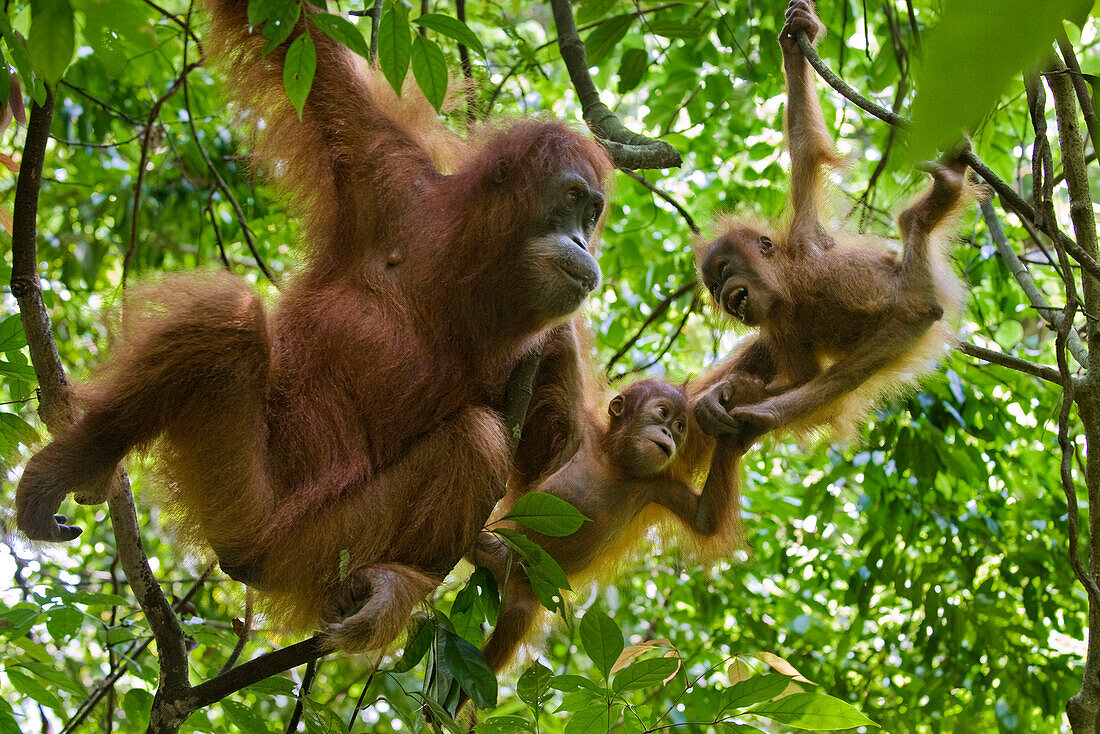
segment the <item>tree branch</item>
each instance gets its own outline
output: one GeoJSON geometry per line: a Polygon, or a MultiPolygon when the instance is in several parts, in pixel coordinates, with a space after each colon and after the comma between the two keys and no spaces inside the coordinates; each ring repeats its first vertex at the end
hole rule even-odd
{"type": "Polygon", "coordinates": [[[672,206],[683,218],[693,234],[698,235],[700,231],[693,218],[682,205],[666,192],[661,189],[640,174],[632,170],[623,169],[623,173],[642,185],[654,194],[672,206]]]}
{"type": "Polygon", "coordinates": [[[1007,354],[987,349],[971,343],[963,342],[956,345],[956,349],[968,355],[1002,367],[1025,373],[1059,385],[1064,385],[1063,377],[1057,370],[1047,366],[1035,363],[1007,354]]]}
{"type": "MultiPolygon", "coordinates": [[[[1047,323],[1056,331],[1062,327],[1062,314],[1060,310],[1052,307],[1032,279],[1026,268],[1012,249],[1002,228],[996,212],[989,202],[981,202],[980,208],[992,239],[1000,257],[1006,264],[1032,306],[1047,323]]],[[[1087,367],[1089,353],[1079,336],[1074,332],[1070,332],[1068,339],[1068,348],[1080,365],[1087,367]]]]}
{"type": "MultiPolygon", "coordinates": [[[[1004,181],[997,176],[977,156],[972,150],[966,150],[959,156],[975,173],[989,184],[1005,203],[1020,216],[1033,222],[1039,230],[1060,242],[1078,263],[1095,277],[1100,279],[1100,261],[1086,252],[1081,247],[1058,228],[1055,222],[1039,222],[1033,208],[1004,181]]],[[[796,35],[800,47],[807,60],[824,80],[839,93],[847,99],[880,120],[907,130],[910,121],[877,104],[861,95],[827,67],[803,33],[796,35]]]]}
{"type": "Polygon", "coordinates": [[[650,326],[663,316],[675,301],[697,288],[697,280],[693,279],[662,300],[653,310],[649,316],[630,339],[613,355],[605,367],[605,372],[609,372],[612,367],[635,345],[646,330],[650,326]]]}
{"type": "Polygon", "coordinates": [[[615,114],[600,100],[598,92],[589,74],[584,46],[579,36],[568,0],[550,0],[557,32],[559,49],[582,107],[582,112],[585,122],[610,153],[616,167],[630,170],[679,167],[682,163],[681,155],[666,142],[649,138],[629,131],[615,114]]]}

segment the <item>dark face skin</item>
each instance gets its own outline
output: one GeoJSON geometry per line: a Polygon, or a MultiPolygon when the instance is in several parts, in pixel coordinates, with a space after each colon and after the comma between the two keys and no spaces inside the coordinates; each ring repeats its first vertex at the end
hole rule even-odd
{"type": "Polygon", "coordinates": [[[534,234],[525,247],[522,266],[529,272],[524,281],[529,283],[536,308],[541,315],[553,319],[569,315],[577,309],[590,292],[596,289],[601,281],[600,268],[588,248],[604,207],[604,196],[590,174],[573,171],[564,171],[548,181],[541,205],[541,213],[534,234]]]}
{"type": "Polygon", "coordinates": [[[769,317],[778,298],[778,294],[765,277],[766,271],[770,270],[769,260],[774,255],[775,246],[768,236],[747,228],[731,231],[715,241],[702,259],[700,268],[704,286],[722,310],[749,326],[756,326],[769,317]]]}
{"type": "Polygon", "coordinates": [[[667,391],[656,392],[646,397],[632,412],[624,395],[617,395],[608,406],[612,422],[611,431],[627,431],[627,436],[622,446],[621,467],[632,476],[652,476],[665,469],[674,458],[684,439],[687,423],[688,406],[682,394],[670,387],[667,391]]]}

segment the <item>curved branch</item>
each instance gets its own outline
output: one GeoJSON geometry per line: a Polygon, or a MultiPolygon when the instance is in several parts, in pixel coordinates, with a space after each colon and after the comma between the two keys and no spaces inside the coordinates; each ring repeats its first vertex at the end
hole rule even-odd
{"type": "Polygon", "coordinates": [[[966,342],[955,345],[958,351],[986,362],[1027,374],[1060,385],[1064,384],[1062,376],[1056,369],[1000,352],[995,351],[966,342]]]}
{"type": "MultiPolygon", "coordinates": [[[[958,156],[981,178],[988,183],[1007,205],[1021,217],[1029,220],[1041,231],[1063,246],[1082,268],[1100,280],[1100,261],[1058,228],[1054,222],[1039,221],[1033,208],[1003,180],[984,164],[972,150],[966,150],[958,156]]],[[[831,87],[851,102],[880,120],[903,129],[908,129],[910,121],[864,97],[828,68],[807,39],[803,31],[796,36],[800,47],[808,62],[831,87]]]]}
{"type": "Polygon", "coordinates": [[[550,0],[557,31],[559,49],[582,107],[583,117],[588,126],[610,153],[617,167],[630,170],[679,167],[682,163],[681,155],[666,142],[630,132],[616,115],[599,99],[599,94],[589,74],[584,45],[579,36],[568,0],[550,0]]]}
{"type": "Polygon", "coordinates": [[[670,195],[658,187],[643,176],[632,170],[623,170],[623,173],[639,183],[655,195],[665,201],[675,209],[684,219],[692,233],[698,235],[700,231],[694,220],[684,207],[670,195]]]}

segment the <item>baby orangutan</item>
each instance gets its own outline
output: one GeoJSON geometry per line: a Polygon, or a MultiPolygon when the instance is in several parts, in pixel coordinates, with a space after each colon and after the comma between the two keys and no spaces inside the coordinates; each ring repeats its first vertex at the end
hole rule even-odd
{"type": "MultiPolygon", "coordinates": [[[[525,528],[513,527],[542,547],[558,562],[570,580],[600,578],[631,554],[649,528],[671,514],[693,536],[706,538],[738,532],[739,501],[736,493],[735,462],[716,455],[714,465],[721,468],[709,477],[701,494],[691,487],[692,476],[706,455],[690,421],[687,401],[682,389],[650,378],[633,383],[608,403],[609,425],[605,426],[591,416],[579,450],[572,459],[531,491],[550,493],[569,502],[591,520],[570,536],[550,537],[525,528]]],[[[499,672],[512,658],[539,611],[541,605],[519,563],[510,563],[509,551],[496,536],[484,531],[479,538],[473,560],[492,572],[504,594],[496,628],[482,651],[494,671],[499,672]]],[[[756,379],[734,377],[727,386],[732,400],[752,403],[763,396],[763,385],[756,379]]],[[[731,446],[737,457],[745,447],[731,446]]]]}
{"type": "Polygon", "coordinates": [[[780,231],[770,231],[754,223],[730,220],[717,240],[696,246],[701,281],[722,311],[746,326],[758,328],[758,336],[701,380],[701,393],[693,403],[696,417],[705,433],[718,436],[735,433],[743,444],[780,427],[802,435],[827,426],[846,437],[884,396],[900,392],[931,368],[953,338],[948,323],[960,315],[966,291],[947,261],[944,231],[967,197],[966,166],[958,160],[932,167],[932,187],[899,216],[904,250],[901,256],[871,237],[825,230],[820,211],[826,169],[838,163],[814,89],[813,71],[796,42],[796,33],[805,32],[812,43],[824,29],[807,0],[792,0],[780,36],[788,91],[786,128],[792,171],[788,225],[780,231]],[[723,399],[723,381],[734,375],[750,375],[764,381],[769,397],[750,406],[723,399]]]}

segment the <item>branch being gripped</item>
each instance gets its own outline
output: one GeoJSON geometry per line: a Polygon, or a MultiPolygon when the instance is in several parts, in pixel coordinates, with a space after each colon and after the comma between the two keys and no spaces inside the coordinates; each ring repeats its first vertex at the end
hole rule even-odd
{"type": "MultiPolygon", "coordinates": [[[[1020,216],[1035,224],[1037,228],[1053,240],[1057,240],[1082,267],[1096,278],[1100,280],[1100,262],[1052,222],[1039,222],[1033,208],[1002,179],[995,174],[971,149],[961,153],[960,158],[982,179],[989,184],[1002,200],[1006,204],[1020,216]]],[[[844,81],[827,66],[809,42],[803,31],[796,35],[799,46],[807,60],[819,75],[838,93],[873,116],[891,125],[905,129],[909,129],[910,121],[864,97],[844,81]]]]}
{"type": "Polygon", "coordinates": [[[581,104],[585,122],[599,140],[608,150],[616,167],[629,170],[679,167],[683,163],[680,154],[666,142],[649,138],[628,130],[617,116],[600,100],[598,92],[589,74],[584,45],[579,36],[568,0],[550,0],[557,32],[559,49],[581,104]]]}

